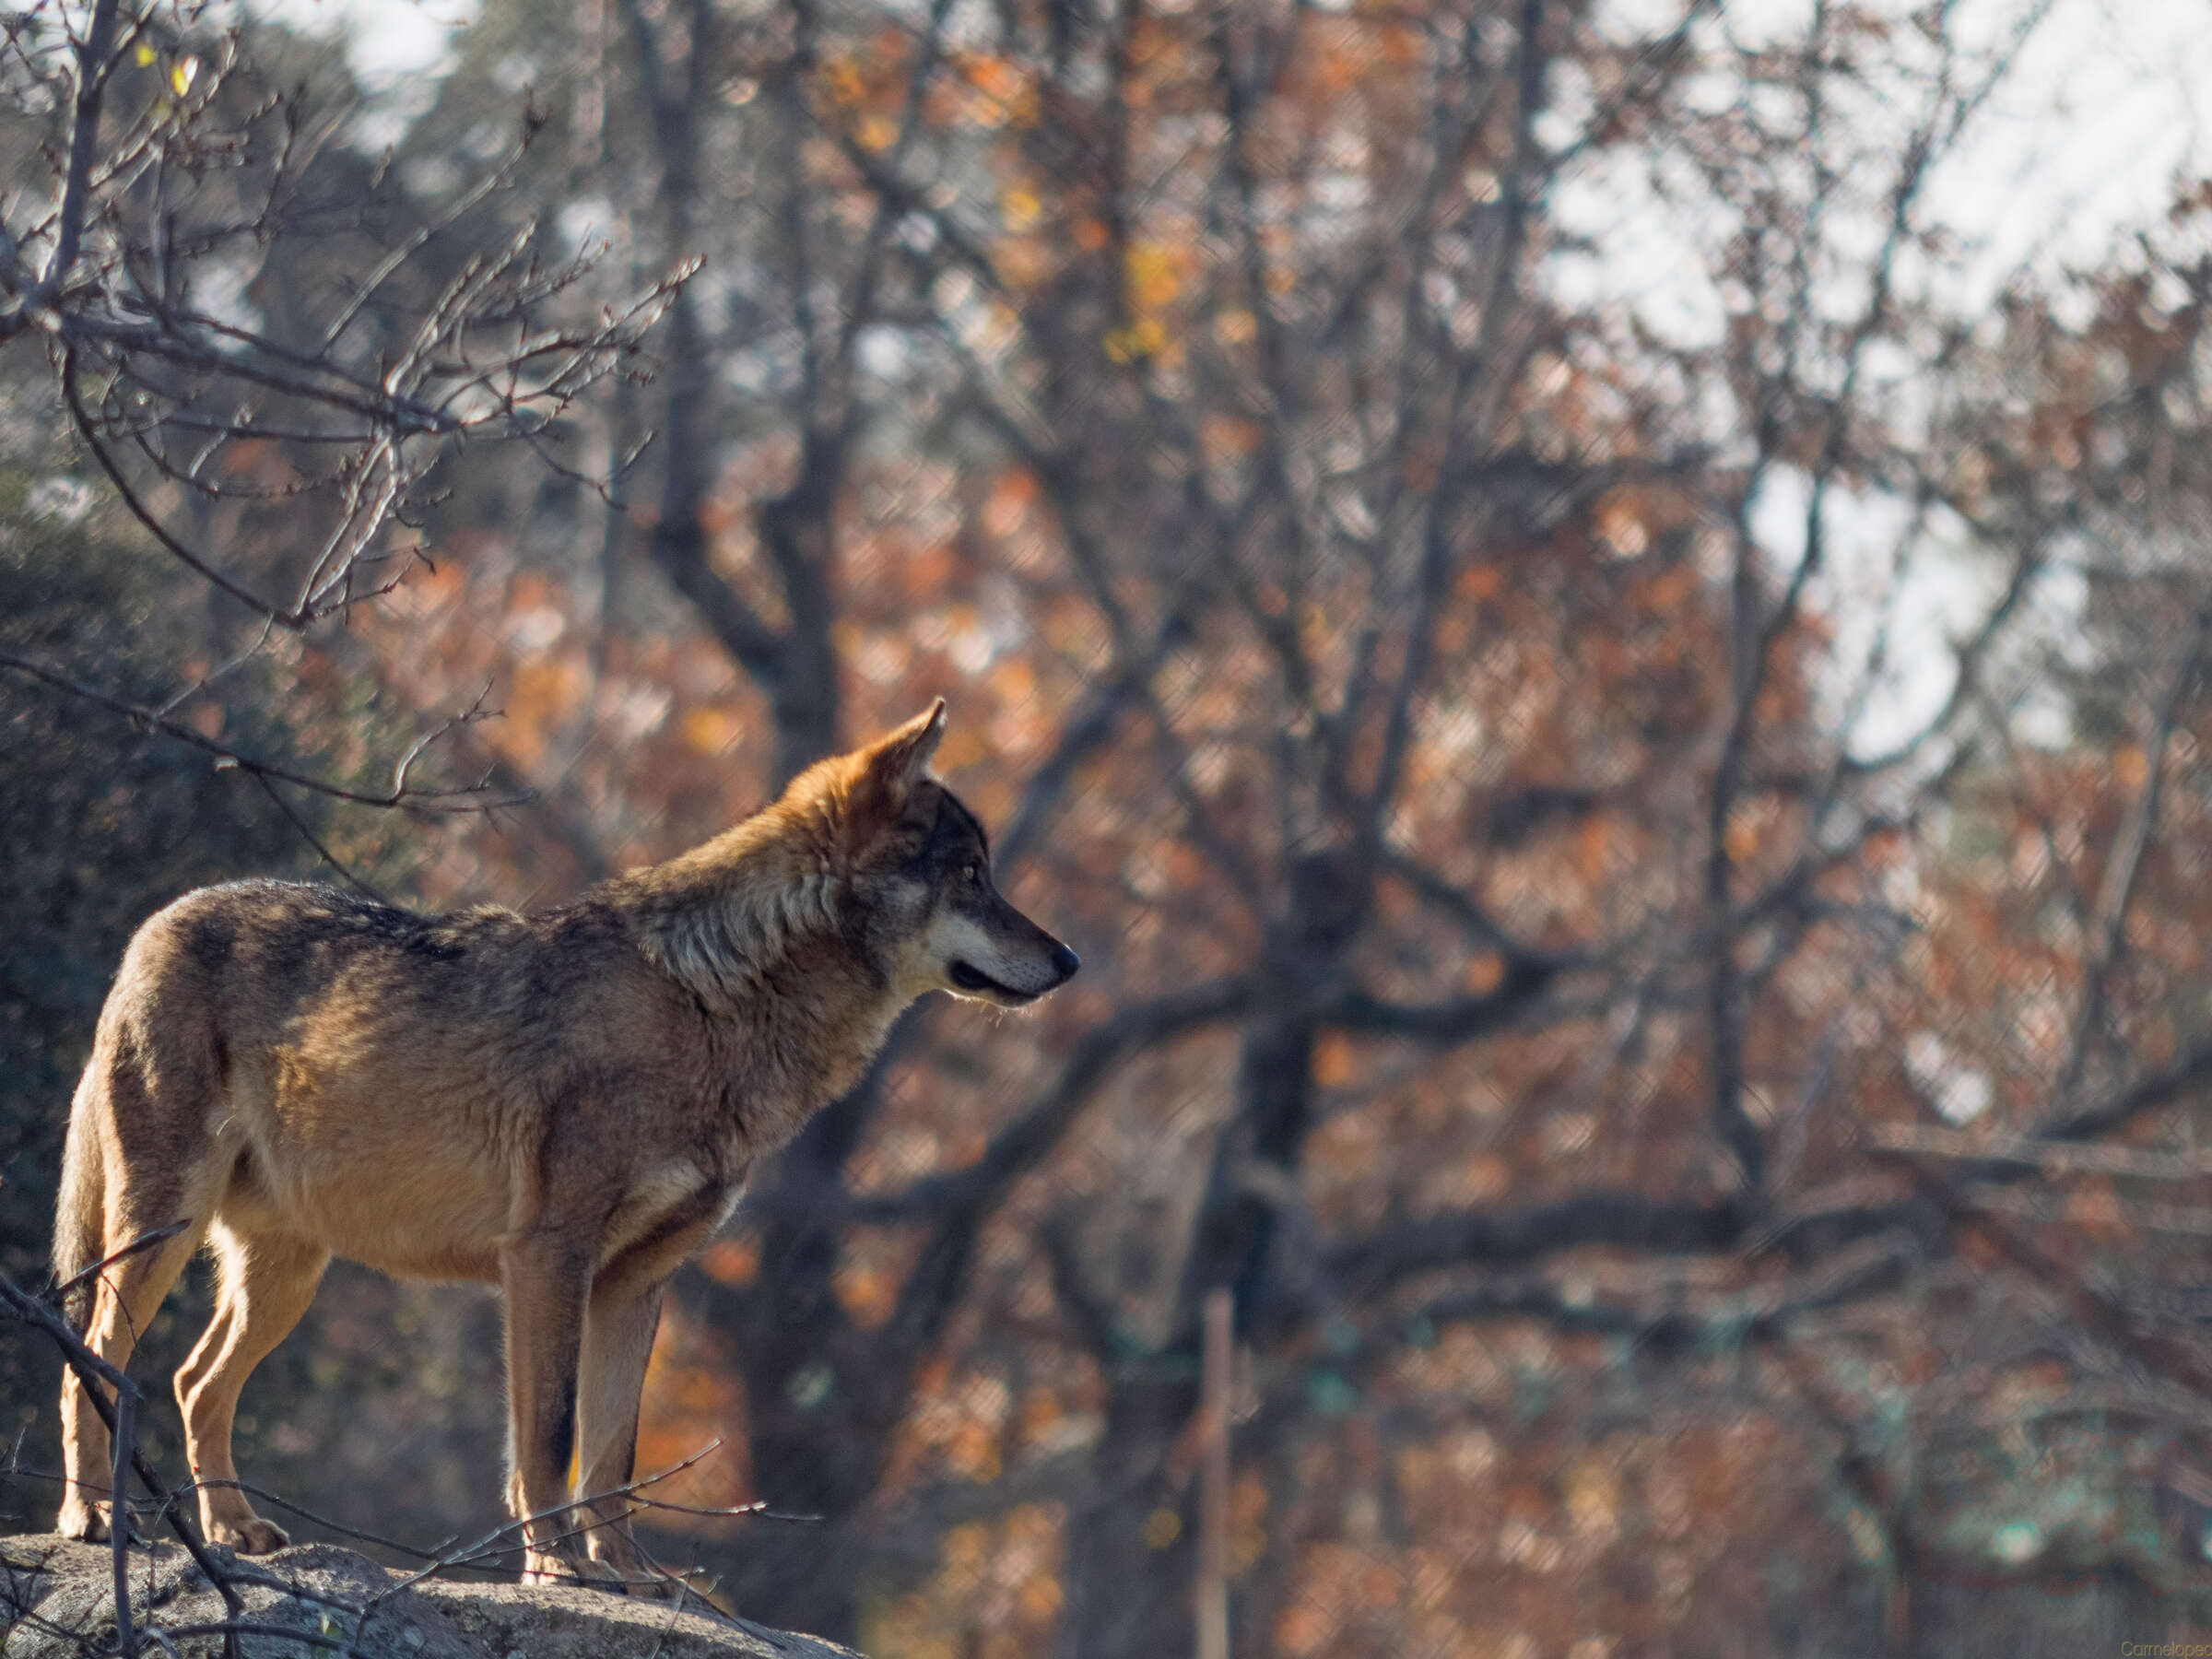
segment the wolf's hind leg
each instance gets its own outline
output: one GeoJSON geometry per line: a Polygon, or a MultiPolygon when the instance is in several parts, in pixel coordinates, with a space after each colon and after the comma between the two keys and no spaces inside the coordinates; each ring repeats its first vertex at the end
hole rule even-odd
{"type": "MultiPolygon", "coordinates": [[[[95,1288],[84,1339],[94,1353],[118,1371],[126,1370],[136,1341],[199,1245],[205,1226],[196,1226],[104,1269],[95,1288]]],[[[108,1430],[74,1371],[65,1371],[60,1403],[65,1484],[56,1529],[68,1536],[96,1541],[109,1536],[107,1508],[111,1474],[112,1443],[108,1430]]],[[[102,1255],[112,1255],[142,1234],[187,1217],[190,1194],[119,1194],[108,1191],[102,1255]]]]}
{"type": "MultiPolygon", "coordinates": [[[[665,1280],[645,1286],[604,1282],[594,1288],[586,1311],[579,1382],[579,1497],[588,1498],[618,1490],[632,1481],[642,1385],[657,1327],[665,1280]]],[[[639,1591],[651,1573],[631,1535],[628,1500],[614,1497],[589,1506],[599,1522],[587,1535],[586,1547],[592,1559],[608,1563],[639,1591]]]]}
{"type": "MultiPolygon", "coordinates": [[[[294,1327],[313,1297],[330,1257],[326,1250],[279,1233],[242,1234],[218,1219],[212,1233],[218,1268],[218,1307],[206,1329],[174,1380],[183,1420],[188,1459],[195,1482],[235,1481],[231,1438],[236,1407],[246,1378],[294,1327]]],[[[198,1495],[205,1535],[250,1555],[266,1553],[289,1542],[282,1529],[258,1516],[236,1486],[202,1485],[198,1495]]]]}

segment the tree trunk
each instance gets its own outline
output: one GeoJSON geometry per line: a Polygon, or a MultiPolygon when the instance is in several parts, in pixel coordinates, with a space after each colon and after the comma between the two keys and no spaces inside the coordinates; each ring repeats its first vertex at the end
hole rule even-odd
{"type": "Polygon", "coordinates": [[[888,1363],[875,1334],[852,1325],[830,1290],[835,1237],[823,1232],[814,1247],[763,1253],[763,1276],[741,1291],[690,1275],[684,1293],[688,1310],[726,1338],[745,1386],[745,1424],[755,1496],[779,1514],[818,1519],[749,1521],[737,1539],[713,1554],[711,1565],[739,1612],[750,1618],[847,1642],[854,1641],[871,1549],[855,1527],[859,1512],[882,1478],[893,1433],[901,1418],[910,1368],[888,1363]]]}
{"type": "Polygon", "coordinates": [[[1066,1530],[1064,1575],[1066,1595],[1059,1617],[1053,1659],[1152,1659],[1191,1652],[1196,1535],[1194,1486],[1170,1491],[1161,1477],[1199,1402],[1194,1356],[1187,1376],[1160,1376],[1161,1359],[1151,1361],[1152,1375],[1118,1379],[1111,1387],[1105,1428],[1094,1455],[1092,1485],[1087,1499],[1071,1505],[1066,1530]]]}
{"type": "Polygon", "coordinates": [[[809,431],[803,441],[798,476],[788,492],[761,504],[756,520],[763,548],[778,574],[790,618],[782,639],[778,671],[769,689],[776,726],[775,782],[779,788],[809,764],[838,747],[841,700],[835,644],[834,519],[845,450],[843,434],[809,431]]]}

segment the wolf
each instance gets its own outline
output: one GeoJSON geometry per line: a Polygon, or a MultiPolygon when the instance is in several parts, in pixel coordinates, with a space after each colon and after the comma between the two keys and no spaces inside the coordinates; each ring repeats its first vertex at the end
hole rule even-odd
{"type": "MultiPolygon", "coordinates": [[[[817,763],[757,815],[677,858],[617,877],[542,914],[489,907],[425,918],[323,886],[253,880],[195,890],[155,914],[135,935],[103,1008],[67,1128],[53,1253],[74,1325],[118,1369],[194,1251],[211,1247],[218,1286],[213,1319],[174,1380],[205,1534],[251,1555],[288,1542],[236,1486],[229,1436],[243,1382],[303,1314],[333,1254],[400,1276],[497,1282],[502,1293],[510,1434],[508,1503],[523,1532],[525,1581],[653,1584],[615,1493],[630,1481],[641,1388],[665,1283],[735,1207],[749,1171],[858,1078],[904,1006],[935,990],[1013,1008],[1035,1003],[1077,972],[1077,954],[998,894],[982,825],[928,769],[947,724],[944,700],[868,747],[817,763]],[[110,1261],[132,1241],[183,1218],[190,1223],[168,1241],[110,1261]]],[[[79,1381],[68,1378],[61,1400],[66,1483],[59,1530],[88,1540],[108,1535],[109,1435],[79,1381]]]]}

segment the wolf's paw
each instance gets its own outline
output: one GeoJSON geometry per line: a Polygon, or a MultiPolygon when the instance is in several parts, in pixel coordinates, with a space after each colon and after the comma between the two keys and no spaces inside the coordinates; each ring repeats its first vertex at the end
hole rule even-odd
{"type": "Polygon", "coordinates": [[[629,1594],[639,1598],[672,1604],[682,1603],[688,1595],[704,1600],[686,1579],[665,1568],[650,1568],[641,1579],[633,1579],[629,1587],[629,1594]]]}
{"type": "Polygon", "coordinates": [[[265,1555],[287,1547],[289,1542],[288,1535],[278,1526],[258,1516],[236,1522],[216,1522],[207,1528],[207,1535],[211,1541],[230,1547],[242,1556],[265,1555]]]}
{"type": "Polygon", "coordinates": [[[534,1549],[526,1551],[524,1569],[521,1577],[522,1583],[590,1587],[618,1594],[629,1593],[629,1586],[623,1574],[609,1563],[582,1557],[534,1549]]]}
{"type": "Polygon", "coordinates": [[[641,1553],[627,1560],[603,1554],[587,1562],[583,1571],[592,1585],[642,1600],[679,1604],[688,1594],[696,1594],[686,1579],[670,1570],[646,1559],[641,1553]]]}
{"type": "Polygon", "coordinates": [[[669,1574],[648,1559],[625,1532],[610,1527],[592,1532],[585,1544],[588,1559],[581,1565],[581,1574],[594,1586],[644,1599],[675,1600],[681,1594],[680,1585],[671,1587],[669,1574]]]}
{"type": "Polygon", "coordinates": [[[72,1497],[65,1500],[57,1518],[56,1531],[66,1537],[95,1543],[105,1542],[112,1537],[104,1507],[72,1497]]]}

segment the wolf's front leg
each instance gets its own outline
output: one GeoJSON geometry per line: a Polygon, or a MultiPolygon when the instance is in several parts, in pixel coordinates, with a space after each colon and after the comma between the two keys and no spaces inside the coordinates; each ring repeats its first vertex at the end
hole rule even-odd
{"type": "MultiPolygon", "coordinates": [[[[634,1462],[642,1385],[657,1326],[663,1291],[662,1282],[640,1287],[617,1276],[594,1288],[586,1312],[580,1385],[579,1499],[599,1500],[589,1506],[597,1523],[586,1536],[589,1556],[626,1580],[632,1594],[654,1590],[658,1578],[631,1535],[630,1515],[636,1505],[627,1492],[635,1474],[634,1462]]],[[[658,1584],[661,1594],[675,1594],[672,1583],[658,1584]]]]}
{"type": "Polygon", "coordinates": [[[578,1365],[585,1305],[595,1252],[591,1244],[571,1236],[535,1233],[504,1251],[502,1258],[512,1468],[508,1495],[512,1512],[523,1523],[525,1583],[568,1583],[606,1574],[606,1570],[587,1562],[577,1531],[586,1519],[570,1509],[569,1473],[576,1444],[578,1365]]]}

